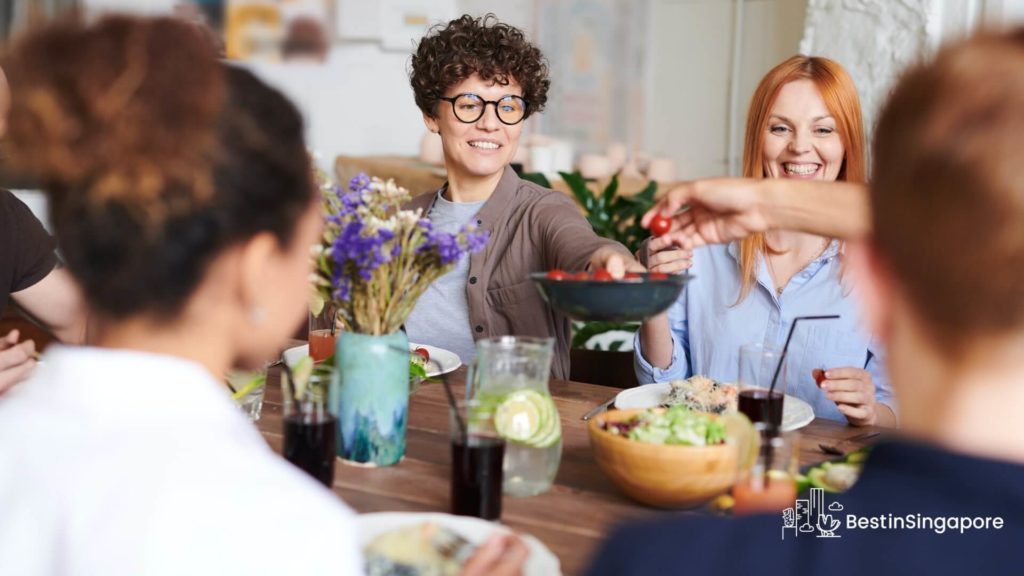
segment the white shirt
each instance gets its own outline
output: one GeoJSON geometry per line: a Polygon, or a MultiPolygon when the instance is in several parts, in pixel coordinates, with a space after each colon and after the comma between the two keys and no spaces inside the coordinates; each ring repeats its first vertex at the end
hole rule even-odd
{"type": "Polygon", "coordinates": [[[16,576],[240,574],[278,576],[292,574],[337,576],[363,573],[352,512],[333,494],[273,453],[229,397],[225,388],[198,364],[174,357],[120,350],[52,347],[34,377],[0,396],[0,574],[16,576]]]}

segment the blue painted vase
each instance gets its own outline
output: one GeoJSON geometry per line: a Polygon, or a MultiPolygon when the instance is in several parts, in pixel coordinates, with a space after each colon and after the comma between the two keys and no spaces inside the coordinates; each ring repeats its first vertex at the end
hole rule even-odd
{"type": "Polygon", "coordinates": [[[392,334],[379,336],[342,332],[337,340],[336,357],[336,381],[335,406],[338,419],[338,456],[349,463],[371,466],[388,466],[398,463],[404,455],[409,391],[409,367],[408,338],[402,330],[392,334]]]}

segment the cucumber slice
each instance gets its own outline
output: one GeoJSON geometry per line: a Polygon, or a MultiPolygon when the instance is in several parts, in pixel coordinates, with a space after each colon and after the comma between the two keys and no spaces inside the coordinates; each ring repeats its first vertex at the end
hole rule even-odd
{"type": "Polygon", "coordinates": [[[820,488],[827,492],[836,493],[845,491],[853,484],[860,471],[860,466],[852,464],[842,463],[826,463],[821,466],[810,470],[807,475],[810,486],[820,488]],[[842,486],[831,480],[834,478],[843,479],[844,482],[842,486]]]}
{"type": "Polygon", "coordinates": [[[525,443],[532,447],[541,448],[546,448],[551,446],[561,439],[561,427],[558,413],[553,401],[549,396],[545,396],[545,409],[542,415],[545,424],[525,443]]]}
{"type": "Polygon", "coordinates": [[[499,435],[510,441],[524,443],[529,441],[543,429],[550,417],[548,413],[544,396],[537,392],[530,390],[521,390],[510,393],[496,408],[494,414],[495,428],[499,435]]]}

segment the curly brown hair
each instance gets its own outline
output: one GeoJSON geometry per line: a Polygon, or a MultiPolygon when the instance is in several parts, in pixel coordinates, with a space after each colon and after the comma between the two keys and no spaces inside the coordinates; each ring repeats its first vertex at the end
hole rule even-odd
{"type": "Polygon", "coordinates": [[[115,320],[143,313],[165,318],[173,318],[199,284],[209,264],[225,249],[267,230],[284,246],[292,239],[298,221],[314,198],[311,167],[304,145],[302,119],[292,104],[246,71],[219,63],[213,48],[198,28],[177,20],[109,17],[87,27],[74,17],[32,32],[18,42],[3,62],[13,91],[8,139],[10,169],[42,185],[48,195],[54,227],[69,268],[83,290],[91,310],[115,320]]]}
{"type": "Polygon", "coordinates": [[[523,88],[523,98],[528,102],[527,115],[544,110],[550,85],[548,65],[540,50],[526,39],[522,31],[515,27],[499,22],[494,13],[476,18],[465,15],[448,23],[434,26],[421,40],[411,60],[410,79],[417,105],[425,114],[435,118],[438,101],[450,87],[475,74],[485,80],[507,85],[513,80],[523,88]]]}

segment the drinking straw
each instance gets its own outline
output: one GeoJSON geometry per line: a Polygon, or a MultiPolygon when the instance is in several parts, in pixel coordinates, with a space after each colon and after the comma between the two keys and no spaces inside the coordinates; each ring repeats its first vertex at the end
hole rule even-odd
{"type": "Polygon", "coordinates": [[[300,399],[297,397],[297,393],[296,382],[294,378],[292,370],[287,362],[282,362],[282,368],[285,374],[285,378],[287,379],[288,387],[290,389],[291,395],[293,398],[294,402],[299,403],[300,399]]]}
{"type": "MultiPolygon", "coordinates": [[[[463,444],[468,440],[468,433],[466,424],[461,417],[457,407],[457,403],[446,374],[442,373],[441,376],[442,383],[445,390],[448,401],[456,419],[460,434],[463,444]]],[[[407,358],[410,353],[408,349],[404,349],[394,346],[388,345],[388,348],[397,353],[405,354],[407,358]]],[[[428,359],[427,363],[438,368],[439,373],[442,371],[440,366],[434,359],[428,359]]]]}
{"type": "MultiPolygon", "coordinates": [[[[799,322],[805,320],[809,321],[818,320],[839,319],[841,315],[821,315],[817,316],[804,316],[795,318],[788,333],[780,358],[774,372],[771,382],[768,394],[768,401],[763,405],[763,409],[767,412],[779,376],[788,351],[789,346],[796,327],[799,322]]],[[[778,431],[775,427],[774,420],[767,414],[763,414],[768,424],[768,430],[770,437],[777,435],[778,431]]]]}
{"type": "Polygon", "coordinates": [[[446,374],[442,374],[441,377],[444,388],[451,408],[456,419],[460,434],[461,439],[463,444],[466,444],[468,440],[468,433],[466,424],[463,420],[459,412],[455,398],[446,374]]]}

